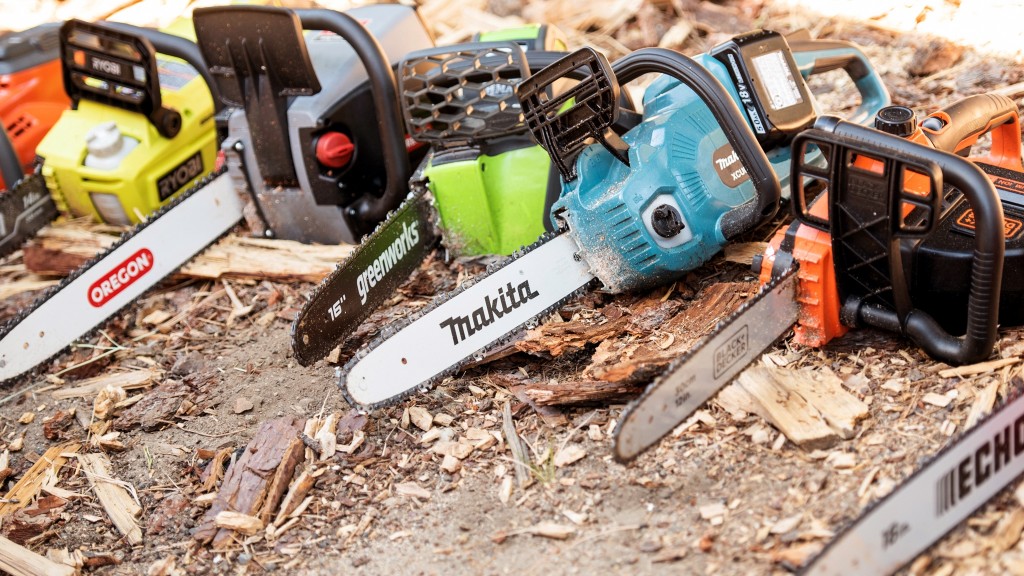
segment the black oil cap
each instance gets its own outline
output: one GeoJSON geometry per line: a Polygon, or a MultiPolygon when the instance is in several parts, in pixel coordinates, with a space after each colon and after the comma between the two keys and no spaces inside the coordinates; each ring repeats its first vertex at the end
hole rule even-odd
{"type": "Polygon", "coordinates": [[[900,137],[907,137],[913,134],[917,128],[917,118],[914,112],[909,108],[902,106],[888,106],[879,110],[875,118],[874,127],[880,131],[900,137]]]}
{"type": "Polygon", "coordinates": [[[657,234],[664,238],[670,238],[675,236],[681,232],[685,227],[680,212],[674,207],[667,204],[663,204],[655,208],[652,215],[652,226],[657,234]]]}

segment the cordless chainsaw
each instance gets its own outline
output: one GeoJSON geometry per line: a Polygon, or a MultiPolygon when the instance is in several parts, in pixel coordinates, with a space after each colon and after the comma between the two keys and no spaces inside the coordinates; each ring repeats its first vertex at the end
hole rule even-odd
{"type": "Polygon", "coordinates": [[[68,106],[69,101],[60,83],[59,24],[45,24],[28,30],[0,35],[0,124],[0,189],[11,188],[0,195],[0,258],[18,248],[23,240],[56,217],[56,210],[42,182],[36,177],[23,180],[26,171],[31,172],[35,169],[35,151],[39,142],[68,106]]]}
{"type": "Polygon", "coordinates": [[[213,100],[201,72],[206,70],[195,44],[180,36],[192,33],[189,20],[178,20],[168,33],[116,23],[92,24],[72,19],[59,27],[60,67],[65,92],[71,103],[35,148],[37,167],[0,200],[5,227],[0,232],[0,256],[8,254],[56,217],[59,209],[77,216],[88,216],[116,225],[129,225],[140,221],[213,168],[216,155],[213,100]]]}
{"type": "MultiPolygon", "coordinates": [[[[506,151],[510,138],[492,139],[501,126],[518,119],[519,107],[506,108],[511,113],[503,118],[495,104],[479,107],[472,99],[481,77],[496,77],[495,86],[514,71],[499,54],[470,60],[479,70],[458,76],[466,67],[447,62],[439,55],[426,54],[422,59],[406,59],[422,68],[423,59],[433,63],[426,77],[410,66],[405,93],[407,122],[414,137],[432,140],[436,149],[426,168],[412,182],[417,204],[427,203],[423,188],[432,190],[446,244],[471,252],[506,253],[533,240],[540,226],[525,228],[523,223],[534,222],[541,197],[546,230],[552,231],[551,208],[561,193],[558,173],[550,170],[546,185],[541,181],[548,162],[537,160],[531,173],[508,177],[508,162],[500,163],[502,181],[514,178],[504,194],[494,169],[499,156],[487,157],[487,150],[506,151]],[[461,193],[471,181],[489,186],[487,195],[476,185],[473,194],[461,193]],[[483,70],[488,62],[496,69],[483,70]]],[[[789,169],[787,139],[817,116],[818,108],[802,78],[840,68],[853,79],[862,101],[854,116],[860,122],[889,102],[888,92],[862,52],[850,43],[797,39],[792,53],[785,38],[773,32],[760,31],[740,36],[697,59],[724,84],[734,100],[741,105],[773,164],[782,173],[789,169]],[[784,86],[791,90],[788,96],[774,93],[784,86]],[[768,54],[770,63],[757,55],[768,54]],[[778,57],[784,66],[776,67],[778,57]]],[[[371,238],[357,253],[326,279],[297,317],[293,330],[293,349],[302,364],[314,362],[341,343],[418,265],[419,256],[392,264],[385,258],[386,281],[369,268],[377,262],[365,254],[385,256],[394,236],[385,239],[371,238]]],[[[747,180],[723,137],[713,159],[720,173],[736,177],[719,191],[724,202],[740,202],[752,189],[737,187],[747,180]]],[[[676,106],[705,107],[696,96],[678,91],[679,81],[666,75],[647,91],[650,100],[682,99],[676,106]]],[[[388,223],[393,230],[406,229],[418,217],[423,229],[429,210],[413,208],[412,200],[388,223]]],[[[623,132],[639,122],[640,115],[632,111],[630,101],[616,88],[616,97],[624,100],[612,124],[623,132]]],[[[546,95],[552,93],[552,84],[580,77],[582,69],[562,68],[562,74],[543,87],[546,95]]],[[[717,125],[710,115],[706,124],[688,126],[687,131],[696,132],[691,142],[701,142],[700,131],[717,125]]],[[[529,68],[545,63],[551,52],[529,52],[529,68]]],[[[518,156],[502,155],[508,161],[537,155],[536,149],[523,148],[518,156]]],[[[704,255],[692,250],[691,268],[719,249],[714,247],[704,255]]],[[[698,151],[692,148],[675,160],[691,165],[698,151]]],[[[654,107],[670,109],[673,104],[661,101],[654,107]]],[[[684,140],[676,140],[675,150],[688,146],[684,140]]],[[[485,93],[484,99],[497,100],[498,95],[485,93]]],[[[501,48],[505,54],[518,54],[513,49],[501,48]]],[[[572,103],[570,98],[561,100],[563,107],[572,103]]],[[[623,175],[620,169],[609,181],[623,175]]],[[[524,142],[520,135],[510,141],[524,142]]],[[[653,139],[664,133],[655,131],[653,139]]]]}
{"type": "MultiPolygon", "coordinates": [[[[797,220],[761,261],[762,279],[770,278],[759,294],[677,362],[623,413],[615,437],[615,458],[627,462],[679,424],[796,323],[797,338],[818,345],[854,326],[871,326],[904,334],[934,357],[954,364],[979,361],[991,354],[1002,309],[1011,317],[1020,314],[1021,300],[1001,309],[1004,281],[1019,245],[1012,214],[1020,214],[1022,184],[1020,130],[1015,105],[1008,99],[985,96],[971,98],[926,119],[919,130],[909,109],[882,110],[880,124],[889,134],[825,117],[795,141],[794,170],[793,189],[793,207],[797,220]],[[920,308],[916,298],[931,291],[916,276],[935,274],[933,267],[944,257],[947,277],[961,259],[968,261],[961,283],[942,307],[920,308]],[[979,135],[997,127],[990,155],[974,163],[931,146],[966,152],[979,135]],[[826,152],[828,168],[803,165],[800,157],[811,145],[826,152]],[[812,203],[808,190],[828,189],[812,203]]],[[[1024,406],[1017,390],[1009,401],[951,445],[841,533],[803,571],[812,574],[889,574],[910,561],[1024,471],[1024,460],[1013,459],[1013,435],[1024,418],[1024,406]]]]}
{"type": "Polygon", "coordinates": [[[360,66],[372,59],[370,37],[358,41],[346,39],[303,16],[301,26],[284,27],[281,20],[266,18],[267,9],[233,7],[199,10],[195,18],[200,45],[229,108],[228,135],[223,144],[229,174],[247,198],[246,220],[252,230],[264,236],[327,244],[356,243],[376,226],[405,196],[412,163],[418,162],[427,150],[419,143],[391,137],[402,131],[402,117],[389,99],[379,103],[384,83],[393,82],[393,74],[382,69],[409,51],[430,47],[434,43],[415,10],[408,7],[381,5],[360,7],[346,12],[362,23],[391,59],[360,66]],[[264,57],[271,67],[260,70],[264,57]],[[378,85],[371,91],[366,79],[378,85]]]}
{"type": "Polygon", "coordinates": [[[0,37],[0,120],[9,144],[0,157],[0,190],[12,186],[19,180],[23,171],[33,169],[36,146],[68,106],[69,101],[60,83],[59,38],[59,24],[44,24],[25,31],[9,33],[0,37]]]}
{"type": "MultiPolygon", "coordinates": [[[[84,265],[0,329],[0,383],[15,379],[52,358],[174,271],[243,220],[244,203],[231,176],[222,168],[204,179],[122,237],[113,247],[84,265]]],[[[195,10],[194,20],[200,42],[217,51],[208,57],[211,71],[227,99],[245,100],[247,92],[268,88],[267,73],[287,70],[298,85],[290,86],[295,101],[319,91],[307,81],[315,78],[301,32],[304,28],[332,32],[340,39],[333,42],[335,51],[355,50],[369,79],[334,95],[340,104],[360,91],[369,91],[373,111],[369,124],[380,127],[374,138],[385,152],[387,168],[375,176],[387,184],[383,191],[371,187],[352,207],[369,218],[382,219],[390,204],[403,196],[409,174],[394,74],[385,52],[358,19],[363,8],[348,14],[325,10],[291,11],[277,8],[233,6],[195,10]],[[272,51],[254,51],[248,47],[261,44],[256,32],[292,40],[291,44],[272,51]],[[238,69],[224,67],[225,62],[238,62],[238,69]]],[[[350,123],[366,122],[370,112],[351,109],[350,123]]],[[[391,10],[414,16],[413,9],[401,6],[378,6],[372,10],[391,10]]],[[[375,145],[367,142],[363,150],[375,145]]]]}
{"type": "MultiPolygon", "coordinates": [[[[432,144],[432,149],[410,181],[410,197],[322,282],[295,318],[292,344],[296,359],[305,366],[325,356],[395,291],[421,263],[437,239],[439,230],[446,248],[457,255],[509,254],[518,247],[534,242],[545,230],[547,209],[560,192],[560,184],[547,155],[530,137],[513,89],[524,78],[565,55],[561,52],[523,52],[518,42],[479,42],[417,51],[407,55],[400,66],[403,108],[410,135],[416,141],[432,144]]],[[[537,33],[537,28],[527,28],[524,32],[537,33]]],[[[507,33],[497,32],[503,38],[511,37],[507,33]]]]}
{"type": "MultiPolygon", "coordinates": [[[[1021,215],[1024,197],[1013,191],[1021,181],[1020,125],[1014,101],[1002,96],[978,94],[927,117],[919,128],[912,110],[895,106],[880,110],[874,131],[824,116],[817,124],[822,129],[797,136],[801,146],[794,155],[793,204],[796,221],[781,231],[754,264],[763,285],[759,293],[672,366],[623,412],[616,435],[615,457],[627,463],[671,431],[792,327],[796,343],[820,347],[856,326],[872,326],[906,335],[933,357],[954,364],[980,361],[992,352],[998,320],[1011,324],[1021,313],[1021,298],[999,298],[1019,295],[1019,281],[1000,272],[1021,264],[1023,240],[1003,231],[1004,212],[1021,215]],[[979,136],[992,131],[991,154],[970,164],[970,174],[998,173],[996,211],[980,220],[980,211],[958,186],[944,190],[942,176],[930,162],[952,152],[967,153],[979,136]],[[865,141],[864,149],[822,141],[822,130],[865,141]],[[829,158],[826,167],[811,165],[807,152],[825,150],[829,158]],[[978,244],[999,234],[997,248],[978,244]],[[828,190],[811,204],[809,194],[824,188],[828,190]],[[904,152],[896,160],[887,156],[889,149],[904,152]],[[1005,301],[1005,318],[999,318],[1001,299],[1005,301]],[[938,290],[944,295],[940,303],[933,298],[938,290]],[[851,164],[841,153],[857,156],[851,164]],[[998,254],[994,263],[984,254],[998,254]]],[[[964,180],[962,163],[954,163],[946,180],[964,180]]],[[[975,196],[989,193],[992,181],[972,184],[975,196]]]]}

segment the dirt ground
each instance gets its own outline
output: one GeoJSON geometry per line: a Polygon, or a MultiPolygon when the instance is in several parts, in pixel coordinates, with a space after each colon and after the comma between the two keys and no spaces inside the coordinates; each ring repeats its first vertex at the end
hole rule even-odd
{"type": "MultiPolygon", "coordinates": [[[[104,432],[120,431],[107,445],[113,476],[134,486],[142,507],[143,544],[131,547],[115,529],[73,460],[62,470],[57,486],[82,495],[68,498],[26,545],[35,551],[82,550],[112,562],[83,570],[103,574],[256,573],[465,574],[786,574],[809,557],[874,499],[883,495],[965,427],[973,406],[992,389],[1000,400],[1023,383],[1019,363],[977,376],[942,378],[943,367],[900,338],[870,330],[856,331],[821,350],[803,349],[786,339],[769,351],[775,363],[791,368],[828,366],[870,410],[852,438],[815,451],[797,447],[758,416],[727,411],[715,401],[629,467],[612,461],[610,434],[630,394],[586,405],[540,407],[525,401],[520,389],[531,384],[587,381],[603,361],[596,341],[558,355],[517,353],[483,364],[401,404],[362,415],[351,410],[337,390],[335,366],[322,362],[304,369],[290,355],[289,322],[314,284],[245,280],[214,282],[171,280],[152,292],[81,346],[7,392],[0,402],[0,440],[10,452],[8,488],[50,447],[67,440],[80,440],[91,453],[93,398],[55,400],[51,392],[73,386],[81,379],[139,370],[155,371],[155,384],[185,386],[188,390],[161,415],[132,420],[123,411],[104,432]],[[239,536],[222,551],[195,542],[191,534],[205,511],[200,489],[211,453],[228,447],[238,459],[262,422],[290,415],[303,419],[339,412],[338,444],[356,448],[301,467],[319,471],[308,506],[282,534],[239,536]],[[503,426],[505,408],[528,449],[531,466],[520,484],[503,426]],[[184,316],[164,331],[153,330],[153,313],[184,316]],[[455,464],[443,457],[460,441],[476,446],[455,464]],[[237,318],[226,285],[250,311],[237,318]],[[434,422],[421,428],[408,420],[425,409],[434,422]],[[951,398],[944,407],[923,400],[928,394],[951,398]],[[73,411],[62,428],[45,424],[73,411]],[[113,343],[119,348],[96,361],[113,343]]],[[[693,54],[756,26],[787,32],[808,27],[817,37],[847,39],[861,44],[890,88],[894,101],[925,113],[968,95],[999,89],[1021,103],[1024,75],[1019,52],[992,53],[907,30],[817,12],[806,7],[747,0],[708,2],[689,0],[631,3],[597,0],[571,14],[567,2],[428,2],[421,11],[440,40],[460,40],[466,29],[544,16],[569,23],[570,39],[591,41],[614,54],[656,43],[681,22],[692,24],[675,46],[693,54]]],[[[618,347],[660,340],[694,343],[727,309],[705,316],[701,300],[724,284],[737,305],[757,288],[749,267],[720,257],[675,284],[643,294],[582,296],[561,309],[556,320],[590,326],[629,316],[624,328],[606,338],[618,347]],[[691,314],[696,321],[671,324],[691,314]]],[[[1015,485],[913,564],[912,574],[1024,574],[1023,493],[1015,485]]],[[[341,362],[382,326],[426,305],[433,295],[484,269],[487,259],[445,261],[439,253],[343,347],[341,362]]],[[[813,83],[825,109],[842,114],[857,104],[847,81],[831,73],[813,83]]],[[[997,356],[1019,359],[1024,349],[1018,330],[1003,330],[997,356]]],[[[30,291],[0,302],[0,313],[11,316],[35,298],[30,291]]],[[[0,264],[6,279],[30,278],[18,254],[0,264]]],[[[746,236],[745,241],[767,241],[775,230],[769,225],[746,236]]],[[[144,407],[159,388],[128,391],[144,407]]],[[[923,13],[945,14],[961,3],[946,1],[923,13]]],[[[623,383],[637,394],[649,379],[638,376],[623,383]]],[[[164,2],[159,9],[183,11],[188,3],[164,2]]]]}

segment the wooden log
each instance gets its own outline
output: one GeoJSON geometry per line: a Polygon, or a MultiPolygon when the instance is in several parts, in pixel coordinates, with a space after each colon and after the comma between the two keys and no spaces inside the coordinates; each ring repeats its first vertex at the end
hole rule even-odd
{"type": "Polygon", "coordinates": [[[219,528],[216,523],[217,515],[223,511],[237,512],[259,518],[265,525],[276,508],[304,453],[301,437],[304,420],[296,417],[285,417],[265,422],[260,426],[242,454],[227,471],[216,497],[193,534],[194,539],[201,543],[213,542],[214,548],[223,548],[233,541],[233,531],[219,528]]]}
{"type": "Polygon", "coordinates": [[[57,563],[5,538],[0,537],[0,569],[14,576],[70,576],[75,574],[75,569],[70,566],[57,563]]]}
{"type": "Polygon", "coordinates": [[[17,510],[28,506],[39,493],[43,484],[52,469],[55,473],[67,462],[67,458],[61,454],[72,454],[77,452],[82,445],[75,442],[68,442],[49,448],[33,465],[12,488],[4,498],[5,502],[0,503],[0,518],[17,510]]]}
{"type": "Polygon", "coordinates": [[[77,457],[88,480],[102,506],[114,525],[130,545],[134,546],[142,543],[142,531],[136,519],[142,511],[141,506],[134,500],[122,483],[115,480],[109,470],[110,462],[104,454],[79,454],[77,457]]]}
{"type": "MultiPolygon", "coordinates": [[[[177,277],[208,279],[233,278],[251,278],[290,282],[295,281],[318,282],[335,268],[338,262],[346,258],[355,248],[351,245],[309,245],[287,240],[275,240],[229,235],[193,259],[177,273],[177,277]]],[[[108,247],[116,240],[115,236],[91,230],[79,223],[52,226],[42,230],[35,240],[24,248],[24,261],[26,269],[37,274],[52,276],[65,276],[108,247]]]]}

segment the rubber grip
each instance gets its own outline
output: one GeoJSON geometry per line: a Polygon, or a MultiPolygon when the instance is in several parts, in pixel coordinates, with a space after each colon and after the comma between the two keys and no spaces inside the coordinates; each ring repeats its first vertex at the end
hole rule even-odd
{"type": "Polygon", "coordinates": [[[755,197],[724,214],[721,221],[722,234],[727,239],[731,239],[774,216],[778,209],[781,196],[781,186],[764,152],[736,104],[719,80],[692,59],[672,50],[660,48],[642,48],[620,59],[612,65],[618,84],[622,85],[647,73],[660,73],[669,75],[677,79],[696,93],[712,112],[749,175],[755,187],[755,197]]]}
{"type": "MultiPolygon", "coordinates": [[[[931,116],[922,122],[922,131],[936,149],[952,152],[956,152],[965,147],[973,144],[978,137],[1003,124],[1018,119],[1016,103],[1008,97],[997,94],[980,94],[965,98],[944,109],[940,113],[931,116]],[[930,118],[942,118],[946,124],[937,130],[928,126],[930,118]]],[[[1020,141],[1020,134],[1017,130],[1017,148],[1019,157],[1020,141]]]]}
{"type": "Polygon", "coordinates": [[[148,28],[118,22],[104,21],[102,24],[116,30],[143,38],[149,41],[158,53],[184,60],[198,72],[207,85],[213,98],[215,111],[223,110],[223,103],[220,98],[212,76],[197,44],[185,38],[148,28]]]}
{"type": "MultiPolygon", "coordinates": [[[[976,220],[974,259],[972,263],[966,335],[956,338],[946,331],[926,312],[915,309],[903,320],[903,331],[931,356],[952,364],[964,364],[978,362],[990,355],[998,336],[998,315],[1005,247],[1004,218],[1002,203],[990,179],[973,163],[948,152],[938,150],[854,124],[830,118],[816,123],[816,128],[824,128],[853,141],[888,150],[894,156],[934,162],[942,171],[943,179],[961,191],[974,212],[976,220]]],[[[861,319],[871,323],[869,315],[862,315],[861,319]]]]}

